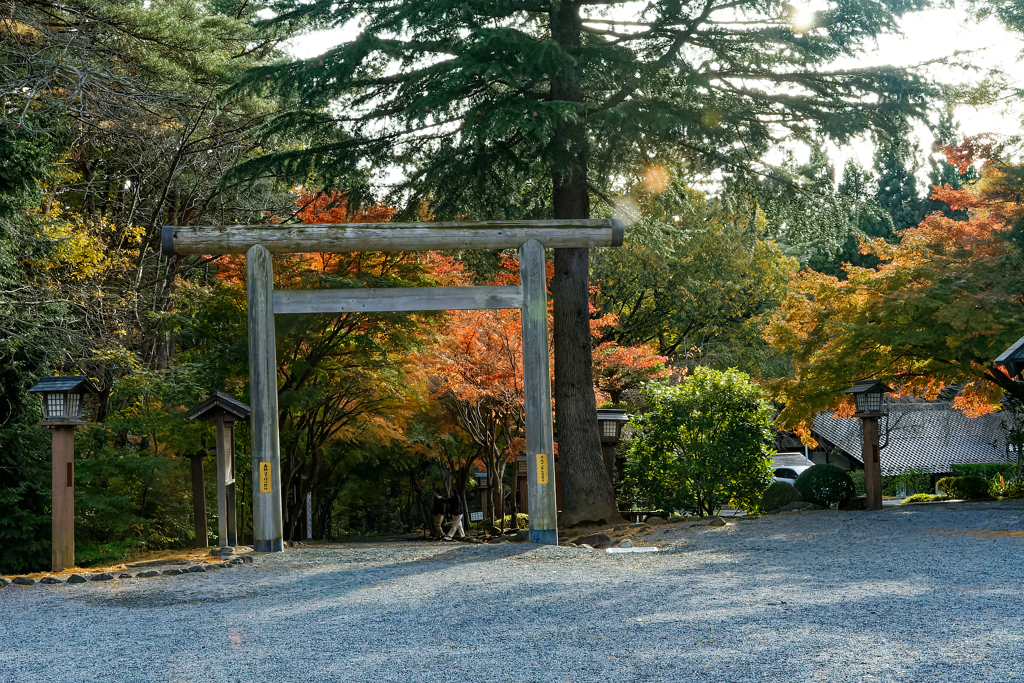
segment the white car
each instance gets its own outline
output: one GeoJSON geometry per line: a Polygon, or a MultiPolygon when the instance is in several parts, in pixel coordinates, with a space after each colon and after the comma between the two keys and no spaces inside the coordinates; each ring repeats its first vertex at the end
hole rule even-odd
{"type": "Polygon", "coordinates": [[[796,478],[803,472],[814,466],[812,465],[804,465],[794,466],[786,465],[773,468],[773,476],[775,481],[783,481],[791,485],[795,485],[796,478]]]}

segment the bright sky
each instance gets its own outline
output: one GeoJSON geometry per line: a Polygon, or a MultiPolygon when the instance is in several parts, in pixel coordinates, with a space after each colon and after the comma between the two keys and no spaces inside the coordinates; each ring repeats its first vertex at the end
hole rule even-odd
{"type": "MultiPolygon", "coordinates": [[[[956,0],[954,8],[930,10],[909,15],[902,22],[902,36],[883,36],[874,49],[857,62],[857,66],[889,64],[907,66],[953,57],[959,51],[959,58],[969,69],[936,65],[929,68],[934,77],[946,83],[961,84],[979,81],[991,69],[999,68],[1010,74],[1017,86],[1024,87],[1024,62],[1019,61],[1024,47],[1024,37],[1006,32],[997,21],[990,19],[980,25],[968,17],[962,0],[956,0]]],[[[1024,109],[1019,101],[1011,100],[1009,104],[978,109],[962,106],[954,111],[963,134],[995,133],[1001,135],[1015,135],[1024,133],[1024,109]]],[[[288,47],[297,58],[312,58],[339,43],[354,38],[359,29],[353,21],[343,29],[306,36],[288,47]]],[[[839,171],[846,159],[852,156],[864,167],[871,168],[873,147],[867,139],[841,149],[833,147],[830,152],[839,171]]],[[[929,150],[933,137],[923,123],[915,130],[921,150],[929,150]]],[[[793,3],[811,10],[820,10],[828,5],[821,0],[798,1],[793,3]]],[[[926,162],[922,170],[922,176],[928,171],[926,162]]],[[[933,123],[939,119],[937,111],[933,123]]]]}

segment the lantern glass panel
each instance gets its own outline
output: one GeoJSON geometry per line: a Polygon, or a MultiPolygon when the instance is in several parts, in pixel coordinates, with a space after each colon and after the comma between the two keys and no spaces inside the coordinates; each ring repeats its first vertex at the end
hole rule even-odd
{"type": "Polygon", "coordinates": [[[858,393],[854,395],[856,412],[861,413],[867,412],[867,397],[863,394],[858,393]]]}
{"type": "Polygon", "coordinates": [[[618,436],[618,425],[616,421],[610,420],[600,420],[601,428],[601,433],[603,437],[611,437],[613,438],[618,436]]]}
{"type": "Polygon", "coordinates": [[[62,392],[44,393],[45,409],[44,419],[53,420],[57,420],[64,419],[65,415],[65,396],[62,392]]]}
{"type": "Polygon", "coordinates": [[[866,394],[867,400],[867,412],[874,413],[881,412],[881,404],[882,392],[870,392],[866,394]]]}

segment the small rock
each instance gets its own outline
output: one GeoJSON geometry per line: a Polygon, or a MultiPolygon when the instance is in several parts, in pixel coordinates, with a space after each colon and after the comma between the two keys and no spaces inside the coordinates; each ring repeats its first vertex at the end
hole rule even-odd
{"type": "Polygon", "coordinates": [[[14,579],[13,582],[16,585],[20,585],[27,586],[36,584],[36,580],[29,577],[19,576],[14,579]]]}
{"type": "Polygon", "coordinates": [[[223,567],[223,565],[221,564],[208,564],[210,565],[205,565],[207,570],[218,569],[223,567]]]}
{"type": "Polygon", "coordinates": [[[247,564],[253,564],[255,559],[251,556],[246,555],[248,556],[243,556],[239,559],[243,562],[247,564]]]}
{"type": "Polygon", "coordinates": [[[92,581],[104,581],[111,580],[114,578],[112,574],[106,573],[104,572],[91,575],[88,577],[92,581]]]}
{"type": "Polygon", "coordinates": [[[667,523],[672,524],[686,521],[687,518],[681,515],[673,514],[668,518],[667,523]]]}
{"type": "Polygon", "coordinates": [[[628,528],[626,524],[618,524],[613,527],[614,532],[615,531],[620,531],[624,530],[628,528]]]}
{"type": "Polygon", "coordinates": [[[659,516],[651,516],[646,519],[646,524],[651,525],[658,525],[666,523],[665,519],[659,516]]]}
{"type": "Polygon", "coordinates": [[[216,556],[229,555],[234,554],[236,548],[229,546],[225,546],[221,547],[215,548],[209,552],[210,556],[216,556]]]}
{"type": "Polygon", "coordinates": [[[0,577],[0,588],[6,587],[6,586],[10,585],[10,581],[2,577],[0,577]]]}
{"type": "Polygon", "coordinates": [[[139,573],[135,576],[138,578],[149,578],[159,576],[160,572],[156,570],[148,570],[139,573]]]}
{"type": "Polygon", "coordinates": [[[171,576],[177,576],[186,573],[182,570],[177,568],[172,568],[163,571],[161,574],[171,576]]]}
{"type": "Polygon", "coordinates": [[[727,525],[727,522],[723,518],[719,517],[713,517],[707,524],[707,526],[712,527],[722,527],[727,525]]]}
{"type": "Polygon", "coordinates": [[[624,548],[631,548],[634,546],[633,545],[632,541],[628,539],[624,539],[619,543],[619,547],[624,548]]]}
{"type": "Polygon", "coordinates": [[[128,579],[133,578],[131,574],[127,573],[122,573],[117,576],[118,579],[128,579]]]}
{"type": "Polygon", "coordinates": [[[47,576],[39,580],[39,584],[44,584],[49,585],[60,584],[64,582],[60,579],[52,576],[47,576]]]}
{"type": "Polygon", "coordinates": [[[645,526],[645,523],[641,522],[636,522],[638,523],[632,523],[627,526],[634,528],[645,526]]]}
{"type": "Polygon", "coordinates": [[[524,542],[529,541],[529,532],[525,530],[521,530],[515,535],[513,540],[517,542],[524,542]]]}
{"type": "Polygon", "coordinates": [[[191,573],[206,573],[206,567],[202,565],[193,565],[186,570],[191,573]]]}
{"type": "Polygon", "coordinates": [[[87,579],[83,576],[79,574],[72,574],[66,581],[67,584],[79,584],[86,583],[87,579]]]}
{"type": "Polygon", "coordinates": [[[601,533],[593,533],[585,536],[581,536],[575,539],[576,544],[586,544],[595,547],[599,547],[601,543],[610,543],[611,538],[605,534],[601,533]]]}

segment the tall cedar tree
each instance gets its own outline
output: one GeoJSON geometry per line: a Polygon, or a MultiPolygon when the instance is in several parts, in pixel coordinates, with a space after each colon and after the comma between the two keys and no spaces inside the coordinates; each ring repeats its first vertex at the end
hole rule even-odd
{"type": "MultiPolygon", "coordinates": [[[[237,167],[233,174],[252,177],[271,172],[302,180],[313,173],[328,186],[360,167],[401,166],[403,178],[395,190],[416,206],[427,198],[436,216],[588,218],[592,195],[603,196],[614,178],[643,173],[659,154],[675,154],[695,165],[741,171],[786,137],[826,136],[841,143],[863,131],[882,128],[924,109],[929,87],[913,75],[896,68],[830,68],[835,59],[855,57],[880,34],[895,31],[899,15],[925,6],[928,0],[850,0],[799,21],[790,5],[772,0],[657,0],[640,9],[625,0],[422,0],[352,0],[345,2],[281,0],[272,4],[279,22],[302,22],[317,30],[359,24],[359,35],[316,58],[252,70],[239,86],[277,91],[292,108],[264,130],[269,137],[300,131],[309,136],[309,145],[285,149],[237,167]]],[[[555,254],[554,308],[555,398],[563,480],[562,525],[618,518],[613,491],[602,463],[593,392],[588,304],[589,253],[584,249],[558,249],[555,254]]]]}

